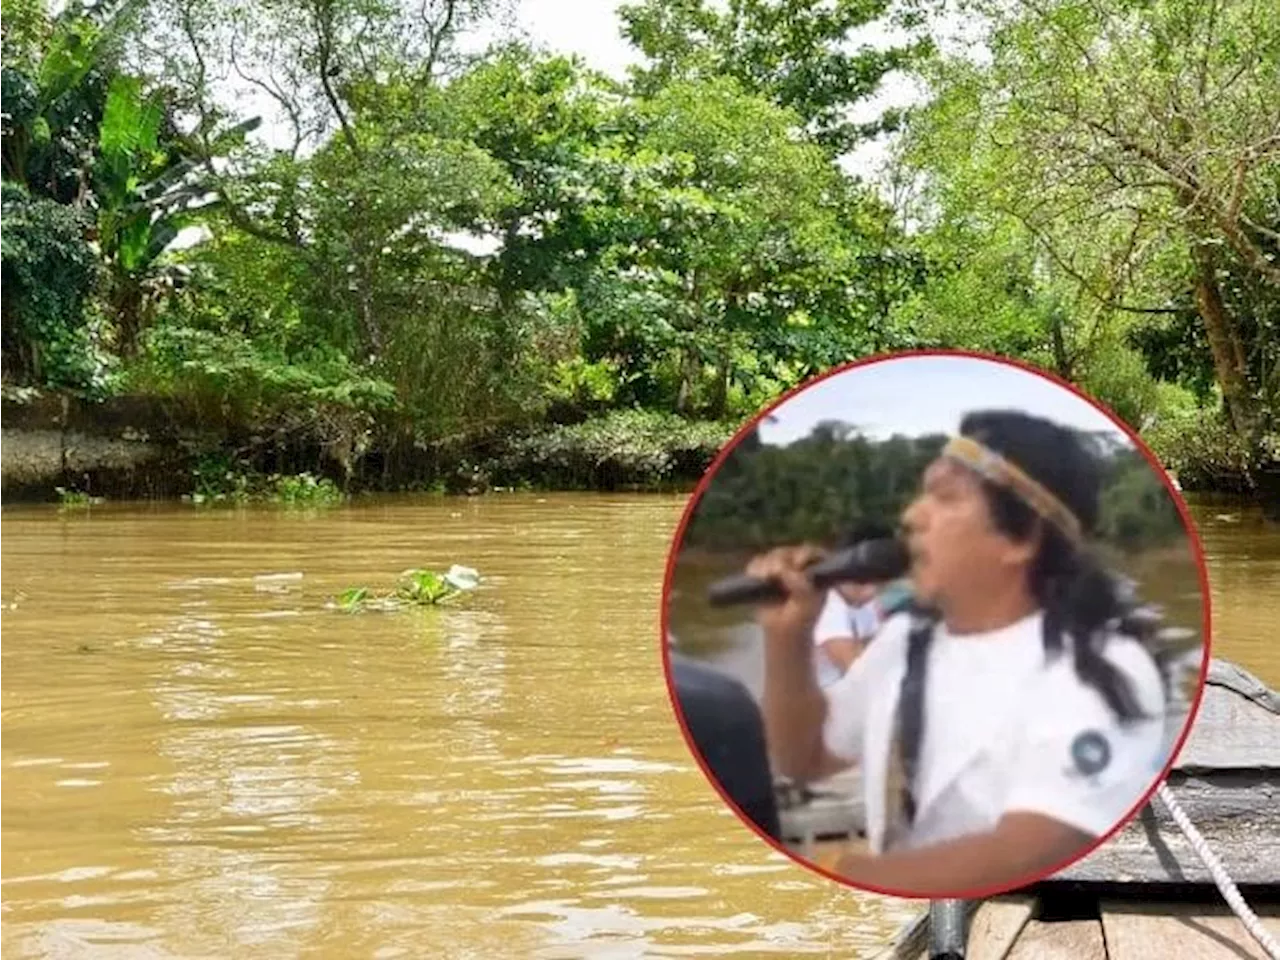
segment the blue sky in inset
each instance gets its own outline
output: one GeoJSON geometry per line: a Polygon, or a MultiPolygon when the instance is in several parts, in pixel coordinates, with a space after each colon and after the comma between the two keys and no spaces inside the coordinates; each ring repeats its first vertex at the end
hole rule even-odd
{"type": "Polygon", "coordinates": [[[1109,432],[1129,447],[1132,443],[1107,415],[1059,384],[1017,367],[977,357],[907,356],[849,369],[805,389],[772,411],[774,422],[762,421],[758,432],[763,443],[786,444],[809,434],[822,421],[837,420],[851,424],[873,439],[883,439],[896,433],[908,436],[957,432],[962,415],[978,409],[1014,409],[1036,414],[1076,429],[1109,432]]]}

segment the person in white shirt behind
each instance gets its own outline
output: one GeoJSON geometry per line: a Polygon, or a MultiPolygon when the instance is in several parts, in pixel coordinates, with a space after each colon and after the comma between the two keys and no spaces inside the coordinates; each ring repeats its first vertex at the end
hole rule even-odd
{"type": "MultiPolygon", "coordinates": [[[[881,583],[852,583],[839,585],[828,591],[813,631],[818,684],[825,689],[841,678],[870,641],[885,618],[886,608],[881,595],[897,581],[888,581],[881,583]]],[[[865,522],[856,525],[838,544],[838,549],[846,549],[867,541],[893,538],[894,530],[883,523],[865,522]]]]}
{"type": "Polygon", "coordinates": [[[865,888],[900,896],[971,898],[1013,889],[1063,868],[1135,814],[1168,761],[1164,717],[1169,690],[1151,649],[1120,631],[1122,606],[1114,579],[1092,558],[1087,539],[1098,521],[1100,468],[1078,433],[1049,421],[1010,410],[967,414],[959,432],[924,473],[919,493],[903,514],[915,599],[909,611],[891,616],[841,679],[822,690],[813,667],[813,631],[825,598],[802,571],[822,553],[806,546],[783,548],[753,559],[746,571],[754,577],[779,579],[789,592],[786,600],[756,609],[765,634],[764,720],[769,750],[781,775],[804,781],[823,779],[855,764],[861,766],[870,854],[846,852],[835,867],[836,873],[865,888]]]}

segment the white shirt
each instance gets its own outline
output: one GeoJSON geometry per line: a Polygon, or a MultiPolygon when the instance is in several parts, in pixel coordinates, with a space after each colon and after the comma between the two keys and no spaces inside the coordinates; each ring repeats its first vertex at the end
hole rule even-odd
{"type": "Polygon", "coordinates": [[[830,589],[814,629],[815,644],[820,645],[831,639],[841,637],[854,637],[865,639],[875,633],[880,624],[878,607],[874,599],[856,607],[849,604],[838,591],[830,589]]]}
{"type": "Polygon", "coordinates": [[[842,675],[838,666],[828,658],[820,648],[831,639],[846,638],[867,639],[875,633],[881,621],[874,601],[855,607],[851,605],[835,590],[829,590],[814,629],[815,659],[818,683],[824,689],[839,680],[842,675]]]}
{"type": "MultiPolygon", "coordinates": [[[[1118,635],[1109,639],[1103,655],[1129,679],[1145,718],[1121,726],[1099,694],[1076,676],[1068,637],[1062,655],[1048,662],[1043,645],[1041,614],[1037,613],[1009,626],[980,634],[953,636],[939,623],[928,655],[923,734],[915,789],[917,813],[904,847],[918,847],[994,828],[1004,813],[1037,812],[1098,837],[1110,831],[1133,809],[1162,770],[1167,757],[1163,742],[1165,705],[1162,681],[1155,664],[1135,640],[1118,635]]],[[[884,850],[886,770],[911,621],[907,614],[890,617],[877,637],[840,680],[825,690],[828,706],[823,738],[831,754],[862,765],[869,841],[874,853],[884,850]]]]}

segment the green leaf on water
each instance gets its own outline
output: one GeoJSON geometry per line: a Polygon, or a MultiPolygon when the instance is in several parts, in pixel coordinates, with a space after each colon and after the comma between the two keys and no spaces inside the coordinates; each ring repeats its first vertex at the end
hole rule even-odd
{"type": "Polygon", "coordinates": [[[364,587],[353,587],[345,591],[336,599],[340,608],[348,612],[353,612],[361,608],[369,597],[369,589],[364,587]]]}
{"type": "Polygon", "coordinates": [[[480,581],[479,573],[471,568],[453,565],[445,575],[423,568],[410,569],[401,573],[393,592],[385,595],[376,595],[367,587],[351,587],[335,599],[336,606],[345,611],[352,612],[364,609],[394,610],[412,606],[433,606],[448,602],[477,587],[480,581]]]}
{"type": "Polygon", "coordinates": [[[396,592],[397,597],[411,604],[424,605],[435,605],[457,590],[443,576],[432,571],[423,569],[414,569],[402,573],[396,592]]]}

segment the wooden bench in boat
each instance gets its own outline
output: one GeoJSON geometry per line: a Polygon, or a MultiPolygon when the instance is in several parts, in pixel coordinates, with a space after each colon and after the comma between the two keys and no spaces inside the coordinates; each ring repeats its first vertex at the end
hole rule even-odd
{"type": "MultiPolygon", "coordinates": [[[[1166,960],[1235,960],[1266,957],[1221,898],[1206,867],[1158,800],[1094,853],[1046,881],[1018,894],[962,905],[967,933],[964,960],[1166,960]]],[[[1273,936],[1280,937],[1280,695],[1229,661],[1213,661],[1200,710],[1167,783],[1171,792],[1273,936]]],[[[881,955],[881,960],[931,960],[929,914],[923,911],[881,955]]]]}
{"type": "Polygon", "coordinates": [[[779,818],[783,843],[800,855],[807,857],[814,844],[859,838],[865,831],[865,819],[861,772],[855,768],[845,771],[827,779],[803,785],[803,788],[790,784],[780,786],[779,818]],[[801,792],[807,795],[800,801],[788,801],[788,797],[801,792]]]}

